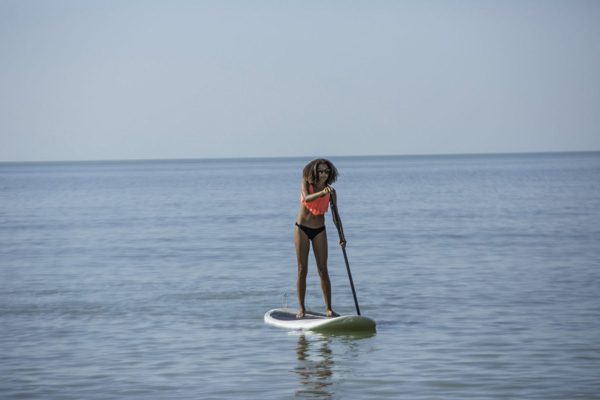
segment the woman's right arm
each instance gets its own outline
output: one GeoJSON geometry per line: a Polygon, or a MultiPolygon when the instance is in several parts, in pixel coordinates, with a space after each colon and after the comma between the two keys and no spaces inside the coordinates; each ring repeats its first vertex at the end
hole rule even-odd
{"type": "Polygon", "coordinates": [[[311,194],[309,192],[308,187],[309,185],[307,181],[303,180],[301,186],[301,191],[305,202],[311,202],[315,200],[328,194],[330,194],[334,192],[333,188],[332,188],[328,186],[326,187],[321,191],[311,194]]]}

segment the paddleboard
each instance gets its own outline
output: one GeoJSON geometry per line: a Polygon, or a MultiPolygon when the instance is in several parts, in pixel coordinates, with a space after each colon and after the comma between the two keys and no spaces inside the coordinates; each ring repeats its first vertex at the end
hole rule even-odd
{"type": "Polygon", "coordinates": [[[288,308],[272,309],[265,314],[264,319],[265,323],[283,328],[301,330],[305,330],[327,332],[347,332],[368,331],[375,332],[376,328],[376,322],[369,317],[354,315],[347,315],[336,317],[328,317],[324,314],[307,311],[304,317],[299,319],[296,316],[299,310],[288,308]]]}

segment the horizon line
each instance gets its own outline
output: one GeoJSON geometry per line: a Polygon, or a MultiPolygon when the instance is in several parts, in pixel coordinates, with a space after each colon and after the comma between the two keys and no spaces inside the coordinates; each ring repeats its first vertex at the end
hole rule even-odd
{"type": "MultiPolygon", "coordinates": [[[[83,159],[61,160],[45,160],[13,161],[0,161],[0,164],[19,164],[38,163],[42,164],[59,163],[85,163],[128,162],[149,162],[172,161],[204,161],[249,160],[272,159],[310,159],[319,158],[322,156],[242,156],[236,157],[230,156],[228,157],[192,157],[170,158],[139,158],[123,159],[119,158],[111,159],[83,159]]],[[[506,152],[485,152],[463,153],[429,153],[407,154],[382,154],[360,155],[336,155],[321,157],[324,158],[340,158],[395,157],[420,157],[443,156],[467,156],[490,155],[510,155],[545,154],[578,153],[600,153],[600,150],[566,150],[564,151],[528,151],[506,152]]]]}

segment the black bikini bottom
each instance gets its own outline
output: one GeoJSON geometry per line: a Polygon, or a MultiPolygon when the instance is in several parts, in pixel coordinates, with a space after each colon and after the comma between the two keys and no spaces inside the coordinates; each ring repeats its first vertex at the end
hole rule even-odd
{"type": "Polygon", "coordinates": [[[325,226],[323,226],[319,228],[312,228],[301,225],[296,222],[296,226],[306,234],[311,241],[320,233],[326,230],[325,226]]]}

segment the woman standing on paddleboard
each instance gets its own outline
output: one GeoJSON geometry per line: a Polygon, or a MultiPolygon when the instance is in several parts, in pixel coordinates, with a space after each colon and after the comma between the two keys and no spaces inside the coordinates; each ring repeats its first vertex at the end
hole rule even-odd
{"type": "MultiPolygon", "coordinates": [[[[303,178],[301,186],[301,205],[295,228],[294,236],[298,265],[297,289],[299,304],[299,312],[296,318],[303,318],[306,311],[305,304],[306,280],[308,269],[308,260],[311,243],[315,257],[325,301],[327,315],[331,317],[339,315],[332,310],[331,303],[331,285],[327,268],[328,248],[324,214],[328,211],[330,196],[334,196],[336,201],[336,192],[329,185],[337,180],[338,173],[333,163],[325,159],[316,159],[305,166],[302,174],[303,178]]],[[[345,248],[346,240],[342,239],[339,244],[345,248]]],[[[335,220],[334,214],[334,223],[342,230],[341,224],[335,220]]],[[[343,231],[340,231],[343,238],[343,231]]]]}

